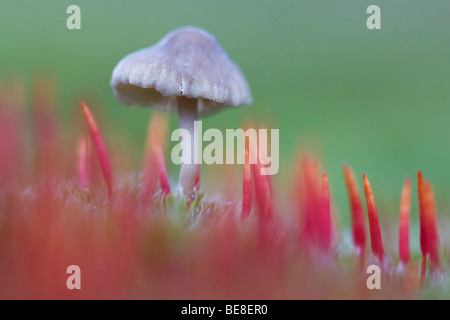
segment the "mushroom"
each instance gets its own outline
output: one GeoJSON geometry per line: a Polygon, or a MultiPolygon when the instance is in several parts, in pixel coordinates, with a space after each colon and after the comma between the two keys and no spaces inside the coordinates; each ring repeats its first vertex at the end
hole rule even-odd
{"type": "Polygon", "coordinates": [[[213,35],[202,29],[191,26],[184,26],[170,32],[154,45],[134,52],[126,56],[118,63],[113,72],[110,84],[114,90],[115,97],[124,104],[151,106],[167,111],[177,111],[179,118],[179,128],[188,130],[191,137],[190,143],[181,140],[181,147],[183,151],[190,145],[191,163],[182,162],[179,178],[179,189],[189,201],[194,196],[193,191],[197,170],[197,165],[193,163],[194,152],[198,152],[198,142],[194,136],[194,121],[198,120],[198,115],[206,115],[224,108],[224,106],[238,106],[252,103],[252,99],[248,83],[237,64],[232,61],[213,35]]]}

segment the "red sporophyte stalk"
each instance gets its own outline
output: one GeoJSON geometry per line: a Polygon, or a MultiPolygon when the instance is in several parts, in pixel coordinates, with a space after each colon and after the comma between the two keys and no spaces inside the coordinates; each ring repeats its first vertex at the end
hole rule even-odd
{"type": "Polygon", "coordinates": [[[167,173],[164,156],[164,146],[162,141],[166,140],[165,138],[167,130],[167,116],[155,111],[152,116],[148,124],[146,148],[144,164],[144,171],[142,192],[146,198],[155,192],[156,185],[158,179],[160,184],[161,190],[164,198],[171,192],[170,185],[167,173]]]}
{"type": "Polygon", "coordinates": [[[409,236],[410,214],[411,192],[411,183],[410,178],[406,178],[403,187],[401,197],[400,207],[399,230],[399,252],[400,260],[403,265],[407,265],[410,259],[409,236]]]}
{"type": "Polygon", "coordinates": [[[367,207],[369,222],[371,242],[372,253],[379,259],[381,264],[383,265],[385,261],[384,252],[381,233],[375,201],[371,187],[370,183],[365,173],[364,172],[363,177],[364,188],[365,194],[367,207]]]}
{"type": "Polygon", "coordinates": [[[323,238],[322,236],[324,247],[327,249],[329,249],[331,245],[331,215],[330,202],[329,185],[327,173],[323,172],[321,184],[322,197],[323,205],[323,222],[322,227],[323,225],[323,232],[322,230],[323,238]]]}
{"type": "Polygon", "coordinates": [[[426,227],[426,206],[425,201],[426,187],[422,172],[419,170],[417,173],[417,184],[418,196],[419,210],[420,232],[420,244],[422,255],[421,267],[420,282],[420,287],[422,288],[425,282],[426,273],[426,269],[428,250],[428,241],[426,233],[427,232],[426,227]]]}
{"type": "Polygon", "coordinates": [[[299,190],[302,193],[300,202],[301,212],[302,231],[300,236],[301,242],[307,241],[316,244],[325,251],[329,251],[331,244],[331,228],[330,205],[328,179],[326,173],[324,172],[321,179],[319,178],[317,161],[305,157],[301,162],[301,167],[303,179],[303,183],[299,190]]]}
{"type": "Polygon", "coordinates": [[[170,186],[167,174],[162,146],[158,131],[154,128],[152,131],[152,153],[157,166],[159,179],[161,188],[164,195],[165,196],[170,193],[170,186]]]}
{"type": "Polygon", "coordinates": [[[83,102],[81,102],[80,105],[82,109],[85,120],[98,157],[103,177],[104,177],[107,187],[108,198],[111,200],[113,196],[113,189],[111,168],[110,161],[107,153],[106,148],[97,125],[95,120],[90,110],[87,105],[83,102]]]}
{"type": "Polygon", "coordinates": [[[242,209],[241,216],[242,220],[246,219],[249,215],[251,210],[252,202],[252,187],[251,170],[249,160],[249,154],[248,147],[245,147],[245,155],[243,167],[243,188],[242,209]]]}
{"type": "Polygon", "coordinates": [[[435,199],[433,189],[430,181],[425,180],[420,169],[417,173],[419,208],[420,232],[420,242],[422,254],[422,262],[421,283],[423,283],[426,269],[426,260],[428,254],[433,267],[434,268],[440,268],[439,253],[439,237],[437,225],[437,219],[435,199]]]}
{"type": "Polygon", "coordinates": [[[356,250],[360,254],[361,258],[362,263],[364,258],[364,253],[366,242],[366,237],[365,224],[362,204],[361,203],[361,199],[357,182],[355,175],[352,169],[349,165],[344,165],[343,168],[344,176],[346,183],[349,199],[352,217],[352,227],[353,239],[356,250]]]}
{"type": "Polygon", "coordinates": [[[83,135],[79,139],[77,149],[77,167],[78,175],[80,182],[81,186],[85,188],[89,188],[89,183],[87,165],[87,148],[88,150],[87,143],[88,145],[87,137],[83,135]]]}
{"type": "Polygon", "coordinates": [[[424,200],[426,191],[425,188],[425,184],[422,172],[419,170],[417,173],[417,184],[418,198],[419,210],[420,232],[420,245],[423,258],[428,254],[427,241],[426,231],[425,224],[425,217],[426,213],[425,202],[424,200]]]}
{"type": "Polygon", "coordinates": [[[434,267],[440,267],[439,254],[439,236],[437,224],[437,220],[436,203],[433,188],[430,181],[427,181],[426,183],[427,197],[426,195],[427,200],[426,221],[426,226],[428,230],[427,235],[429,239],[428,243],[428,247],[430,259],[434,267]]]}
{"type": "MultiPolygon", "coordinates": [[[[251,165],[254,184],[256,201],[258,209],[258,218],[260,223],[264,224],[272,219],[274,207],[273,206],[273,200],[271,183],[269,175],[262,175],[260,170],[264,167],[259,160],[261,158],[254,156],[253,159],[257,159],[256,163],[251,165]]],[[[254,155],[259,155],[259,151],[256,146],[253,146],[253,151],[254,155]]]]}
{"type": "Polygon", "coordinates": [[[317,218],[320,214],[317,206],[319,197],[317,181],[317,164],[315,161],[305,157],[301,162],[301,168],[303,176],[303,185],[302,192],[303,190],[302,202],[303,212],[302,221],[303,225],[301,231],[301,241],[315,241],[316,233],[317,218]]]}

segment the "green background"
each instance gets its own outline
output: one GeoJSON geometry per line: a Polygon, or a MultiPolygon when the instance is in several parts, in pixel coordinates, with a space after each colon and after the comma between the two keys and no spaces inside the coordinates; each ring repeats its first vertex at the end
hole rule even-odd
{"type": "MultiPolygon", "coordinates": [[[[231,109],[204,119],[204,127],[238,128],[243,119],[266,120],[272,127],[280,129],[280,172],[276,179],[280,187],[276,192],[288,194],[292,178],[292,170],[299,151],[309,149],[319,154],[328,173],[333,194],[342,219],[348,220],[348,207],[341,166],[350,162],[359,178],[365,171],[369,177],[382,214],[397,214],[401,187],[406,176],[414,177],[419,167],[435,185],[440,215],[444,215],[449,202],[447,196],[450,189],[449,148],[450,86],[450,1],[363,1],[213,0],[177,1],[171,0],[87,1],[17,1],[3,0],[0,5],[0,74],[6,79],[15,72],[24,75],[28,84],[37,71],[58,77],[62,121],[71,121],[77,99],[86,95],[95,97],[101,106],[109,130],[129,141],[140,163],[144,144],[147,121],[152,111],[123,106],[113,98],[109,82],[114,65],[127,53],[153,44],[169,31],[183,25],[196,25],[213,33],[230,55],[241,67],[251,86],[254,102],[251,106],[231,109]],[[374,3],[381,7],[381,30],[369,31],[366,26],[366,7],[374,3]],[[81,7],[81,30],[67,30],[66,25],[66,7],[75,3],[81,7]]],[[[170,167],[170,174],[175,180],[178,168],[170,167]]],[[[171,116],[172,129],[176,126],[176,116],[171,116]]]]}

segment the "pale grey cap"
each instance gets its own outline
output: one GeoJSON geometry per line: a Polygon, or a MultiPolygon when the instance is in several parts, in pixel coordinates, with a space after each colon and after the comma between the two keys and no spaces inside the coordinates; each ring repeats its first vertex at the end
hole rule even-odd
{"type": "Polygon", "coordinates": [[[237,64],[232,61],[213,35],[202,29],[190,26],[174,29],[153,46],[139,50],[124,57],[114,69],[110,83],[118,100],[125,104],[152,106],[172,111],[177,111],[176,96],[199,99],[198,106],[198,114],[205,114],[220,109],[223,105],[236,106],[250,104],[252,100],[250,89],[245,77],[237,64]]]}

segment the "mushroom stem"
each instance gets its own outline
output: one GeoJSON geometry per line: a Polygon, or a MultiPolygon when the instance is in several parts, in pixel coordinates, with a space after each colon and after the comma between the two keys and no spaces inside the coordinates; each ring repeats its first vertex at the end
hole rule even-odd
{"type": "Polygon", "coordinates": [[[180,170],[178,192],[183,192],[188,201],[192,198],[197,172],[197,164],[194,163],[194,156],[198,151],[198,138],[194,136],[194,123],[198,118],[197,99],[189,99],[181,96],[177,98],[179,119],[179,129],[186,129],[190,134],[190,141],[182,141],[182,151],[184,155],[186,150],[190,146],[190,161],[187,163],[182,163],[180,170]]]}

